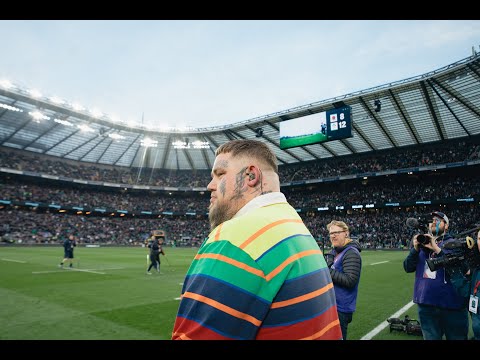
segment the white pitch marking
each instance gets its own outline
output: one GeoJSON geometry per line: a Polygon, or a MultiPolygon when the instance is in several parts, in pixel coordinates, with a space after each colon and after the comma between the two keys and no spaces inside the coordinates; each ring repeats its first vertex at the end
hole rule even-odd
{"type": "Polygon", "coordinates": [[[179,298],[174,298],[174,300],[181,300],[181,297],[177,297],[179,298]]]}
{"type": "Polygon", "coordinates": [[[8,259],[3,258],[0,260],[10,262],[25,263],[26,263],[26,261],[22,261],[18,260],[8,259]]]}
{"type": "Polygon", "coordinates": [[[86,269],[70,268],[72,269],[68,269],[74,271],[86,272],[100,274],[105,274],[107,273],[92,270],[86,269]]]}
{"type": "Polygon", "coordinates": [[[379,262],[373,263],[370,265],[375,265],[390,262],[388,261],[383,261],[379,262]]]}
{"type": "Polygon", "coordinates": [[[110,268],[94,269],[87,269],[69,268],[67,267],[61,270],[49,271],[42,271],[32,272],[32,274],[42,274],[51,273],[64,272],[65,270],[82,271],[96,273],[101,274],[105,274],[105,273],[97,271],[98,270],[111,270],[126,269],[123,267],[110,268]]]}
{"type": "Polygon", "coordinates": [[[87,272],[91,273],[102,274],[106,274],[106,273],[88,269],[83,269],[69,268],[65,268],[61,270],[49,271],[42,271],[32,272],[32,274],[40,274],[53,273],[64,272],[68,270],[73,271],[87,272]]]}
{"type": "MultiPolygon", "coordinates": [[[[360,339],[361,340],[370,340],[384,329],[389,325],[388,321],[384,321],[371,331],[360,339]]],[[[395,318],[400,316],[405,312],[411,307],[415,304],[411,301],[395,313],[388,318],[393,317],[395,318]]]]}
{"type": "Polygon", "coordinates": [[[84,269],[69,269],[65,268],[61,270],[49,271],[42,271],[32,272],[32,274],[44,274],[51,273],[66,272],[67,270],[74,271],[86,272],[100,274],[107,274],[105,273],[92,270],[84,269]]]}

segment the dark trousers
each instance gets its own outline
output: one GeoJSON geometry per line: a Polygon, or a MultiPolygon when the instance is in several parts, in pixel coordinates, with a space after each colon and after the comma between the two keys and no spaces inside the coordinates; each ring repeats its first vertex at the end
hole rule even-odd
{"type": "Polygon", "coordinates": [[[342,334],[343,340],[347,340],[347,332],[348,324],[352,321],[353,317],[353,313],[346,313],[338,311],[338,315],[340,323],[342,334]]]}
{"type": "Polygon", "coordinates": [[[466,308],[457,310],[447,309],[443,309],[438,307],[418,304],[418,315],[423,335],[424,340],[442,340],[444,335],[446,340],[467,340],[468,336],[469,326],[468,312],[466,308]]]}
{"type": "Polygon", "coordinates": [[[152,267],[153,267],[159,271],[160,261],[159,257],[159,253],[151,253],[150,256],[150,260],[151,262],[149,266],[147,271],[150,271],[152,267]]]}

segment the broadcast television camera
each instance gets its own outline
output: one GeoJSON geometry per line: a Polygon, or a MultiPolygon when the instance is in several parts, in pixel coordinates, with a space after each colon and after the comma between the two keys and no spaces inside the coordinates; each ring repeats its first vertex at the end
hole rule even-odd
{"type": "MultiPolygon", "coordinates": [[[[464,236],[480,229],[479,225],[476,228],[457,234],[453,240],[445,243],[444,248],[452,251],[442,257],[436,258],[431,258],[426,260],[428,266],[431,271],[435,271],[440,268],[457,266],[465,262],[471,270],[480,267],[480,254],[475,240],[471,237],[461,238],[464,236]]],[[[429,217],[423,215],[416,218],[407,218],[406,223],[407,227],[416,229],[425,233],[420,233],[417,237],[417,241],[422,247],[431,242],[431,237],[428,233],[429,228],[429,217]]]]}
{"type": "Polygon", "coordinates": [[[416,218],[407,218],[406,223],[407,227],[419,230],[421,232],[417,237],[417,242],[422,246],[429,243],[431,238],[427,233],[429,232],[429,219],[428,217],[423,215],[416,218]]]}
{"type": "Polygon", "coordinates": [[[456,239],[446,243],[443,248],[452,250],[452,251],[439,258],[431,258],[426,260],[428,266],[431,271],[435,271],[440,268],[461,265],[464,261],[471,270],[480,267],[480,254],[475,240],[472,237],[468,236],[464,239],[456,239]]]}
{"type": "Polygon", "coordinates": [[[414,319],[410,319],[408,315],[405,315],[404,320],[397,318],[388,318],[387,321],[390,325],[390,332],[394,331],[393,330],[405,332],[410,335],[417,335],[422,336],[421,327],[419,321],[414,319]]]}

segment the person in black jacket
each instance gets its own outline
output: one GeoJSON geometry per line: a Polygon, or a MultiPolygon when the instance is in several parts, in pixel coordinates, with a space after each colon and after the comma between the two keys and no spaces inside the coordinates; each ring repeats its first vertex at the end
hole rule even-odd
{"type": "Polygon", "coordinates": [[[154,235],[152,240],[149,242],[148,246],[150,250],[150,264],[147,270],[147,274],[151,275],[150,269],[151,270],[153,266],[158,271],[156,272],[160,272],[160,254],[165,255],[165,254],[162,248],[163,240],[163,238],[159,236],[154,235]]]}
{"type": "Polygon", "coordinates": [[[76,247],[76,242],[74,234],[70,234],[68,238],[64,241],[63,245],[64,249],[64,257],[60,264],[59,265],[60,268],[63,268],[64,263],[67,262],[69,263],[69,267],[71,268],[73,267],[74,251],[74,247],[76,247]]]}
{"type": "Polygon", "coordinates": [[[343,339],[347,340],[347,329],[353,318],[353,314],[356,309],[356,304],[362,264],[362,260],[360,255],[361,249],[360,245],[357,241],[350,238],[349,228],[345,222],[341,221],[333,220],[327,226],[332,246],[331,252],[325,256],[330,272],[334,286],[337,306],[337,312],[339,317],[343,339]]]}

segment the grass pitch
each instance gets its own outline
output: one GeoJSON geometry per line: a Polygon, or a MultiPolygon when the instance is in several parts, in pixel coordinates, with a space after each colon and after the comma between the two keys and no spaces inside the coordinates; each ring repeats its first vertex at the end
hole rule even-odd
{"type": "MultiPolygon", "coordinates": [[[[163,340],[170,339],[185,274],[196,252],[197,248],[164,248],[168,258],[161,256],[161,273],[152,270],[152,275],[146,275],[147,262],[146,257],[147,249],[132,247],[103,247],[97,248],[77,247],[75,251],[74,268],[59,269],[58,265],[63,257],[63,247],[25,247],[3,246],[0,250],[0,322],[2,326],[0,340],[163,340]]],[[[414,274],[405,274],[402,263],[407,251],[362,251],[363,264],[356,312],[348,330],[348,340],[384,340],[399,339],[416,340],[422,338],[401,332],[390,332],[386,319],[390,317],[402,317],[406,314],[417,320],[417,307],[411,304],[414,274]]]]}

